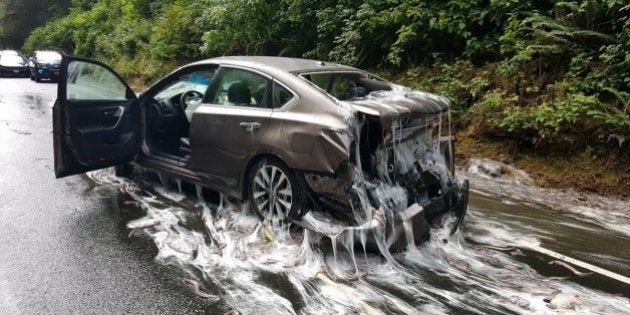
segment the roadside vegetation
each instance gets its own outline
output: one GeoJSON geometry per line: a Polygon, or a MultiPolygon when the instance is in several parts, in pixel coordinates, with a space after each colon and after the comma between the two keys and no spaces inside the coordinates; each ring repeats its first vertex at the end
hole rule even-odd
{"type": "Polygon", "coordinates": [[[276,55],[330,60],[369,69],[402,84],[448,96],[452,101],[461,157],[480,155],[510,162],[531,172],[542,186],[575,187],[607,195],[630,197],[630,7],[625,0],[572,1],[468,0],[439,1],[435,0],[315,0],[244,1],[236,0],[103,0],[28,1],[0,0],[0,39],[18,41],[26,53],[38,49],[55,49],[104,61],[138,86],[143,86],[188,61],[220,55],[276,55]],[[23,19],[36,19],[29,24],[16,17],[17,7],[29,2],[48,4],[47,18],[25,12],[23,19]],[[28,36],[16,30],[32,29],[28,36]]]}

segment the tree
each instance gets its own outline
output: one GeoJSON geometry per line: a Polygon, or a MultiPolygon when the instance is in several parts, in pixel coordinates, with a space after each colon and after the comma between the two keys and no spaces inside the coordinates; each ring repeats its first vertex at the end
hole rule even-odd
{"type": "Polygon", "coordinates": [[[0,0],[0,39],[5,46],[14,47],[20,47],[31,32],[32,30],[46,22],[50,18],[59,17],[66,14],[70,5],[70,0],[50,0],[46,1],[36,0],[0,0]]]}

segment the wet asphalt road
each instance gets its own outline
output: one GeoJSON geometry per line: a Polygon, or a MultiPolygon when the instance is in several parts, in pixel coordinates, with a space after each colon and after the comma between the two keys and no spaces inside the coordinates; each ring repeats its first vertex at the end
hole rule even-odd
{"type": "Polygon", "coordinates": [[[95,187],[83,175],[55,180],[53,169],[53,156],[51,106],[56,96],[57,85],[53,83],[36,83],[28,79],[0,78],[0,314],[139,313],[204,313],[204,303],[182,284],[178,273],[154,262],[156,250],[149,241],[130,239],[125,224],[130,219],[141,215],[135,210],[125,210],[122,194],[106,187],[95,187]]]}

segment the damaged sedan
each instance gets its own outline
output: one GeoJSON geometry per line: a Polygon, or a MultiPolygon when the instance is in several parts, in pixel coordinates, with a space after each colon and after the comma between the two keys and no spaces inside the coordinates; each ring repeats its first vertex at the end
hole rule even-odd
{"type": "Polygon", "coordinates": [[[453,233],[461,223],[466,211],[468,198],[468,183],[457,179],[454,170],[454,140],[450,133],[449,116],[450,104],[446,98],[405,88],[358,69],[334,63],[283,57],[220,57],[197,62],[179,68],[137,96],[113,70],[98,61],[65,55],[62,60],[57,100],[53,108],[55,167],[56,176],[61,177],[114,166],[118,175],[125,175],[134,167],[150,169],[248,202],[255,213],[266,222],[289,222],[330,235],[362,231],[361,238],[369,234],[378,248],[397,249],[426,240],[430,225],[448,215],[454,218],[452,228],[453,233]]]}

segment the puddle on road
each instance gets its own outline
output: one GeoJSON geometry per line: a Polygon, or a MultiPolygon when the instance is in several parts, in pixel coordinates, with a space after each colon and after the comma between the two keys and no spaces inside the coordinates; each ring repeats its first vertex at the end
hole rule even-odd
{"type": "MultiPolygon", "coordinates": [[[[523,252],[513,246],[520,240],[539,242],[535,236],[525,235],[490,216],[484,215],[472,206],[462,231],[450,237],[447,228],[433,227],[431,240],[415,250],[393,255],[394,261],[388,261],[379,255],[350,251],[340,245],[335,256],[327,238],[308,232],[304,234],[288,226],[275,232],[277,238],[272,242],[256,216],[238,203],[226,201],[212,202],[201,201],[192,193],[178,193],[176,185],[166,187],[143,177],[131,181],[115,177],[110,170],[91,172],[88,176],[99,186],[115,187],[132,198],[125,203],[136,205],[146,213],[143,217],[129,222],[130,237],[150,237],[158,249],[157,262],[174,267],[186,274],[188,279],[200,283],[196,295],[210,294],[218,296],[218,301],[208,300],[209,311],[236,310],[243,314],[380,314],[416,314],[475,313],[486,314],[525,313],[576,313],[629,314],[630,308],[628,298],[583,286],[571,280],[544,276],[522,261],[523,252]]],[[[545,257],[545,263],[554,259],[545,257]]],[[[571,276],[568,271],[562,275],[571,276]]]]}

